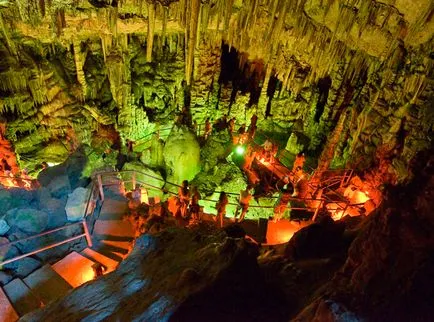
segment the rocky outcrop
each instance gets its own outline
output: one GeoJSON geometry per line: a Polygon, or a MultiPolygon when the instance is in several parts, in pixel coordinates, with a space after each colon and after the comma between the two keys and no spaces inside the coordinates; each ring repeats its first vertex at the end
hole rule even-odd
{"type": "Polygon", "coordinates": [[[392,2],[365,1],[348,3],[344,1],[297,0],[241,3],[225,0],[218,0],[215,4],[207,3],[170,1],[163,6],[160,2],[145,8],[135,3],[122,3],[118,12],[106,7],[98,9],[83,1],[75,2],[73,12],[65,8],[58,41],[53,41],[50,19],[53,15],[40,16],[45,10],[45,3],[38,4],[39,10],[26,10],[26,4],[9,3],[3,10],[4,30],[0,50],[5,58],[0,74],[3,93],[0,102],[0,110],[7,120],[6,138],[18,154],[20,166],[32,169],[43,161],[61,162],[81,143],[92,144],[92,138],[102,125],[113,125],[119,132],[124,142],[128,139],[140,141],[154,131],[156,122],[170,126],[182,106],[190,106],[193,118],[201,125],[206,117],[216,119],[225,114],[236,117],[238,124],[247,123],[253,113],[259,116],[259,129],[271,121],[274,129],[281,128],[283,142],[294,132],[304,134],[303,146],[310,154],[318,156],[329,137],[334,137],[327,154],[332,166],[342,167],[348,164],[362,169],[383,164],[385,174],[381,180],[400,182],[408,176],[406,169],[417,152],[428,147],[433,118],[429,110],[434,91],[432,84],[432,39],[434,31],[429,0],[422,0],[417,6],[408,0],[392,2]],[[18,37],[10,38],[10,30],[16,30],[18,37]],[[343,123],[334,131],[339,118],[343,123]],[[200,20],[195,19],[200,11],[200,20]]]}
{"type": "Polygon", "coordinates": [[[85,188],[80,187],[75,189],[72,193],[68,195],[68,197],[65,208],[66,213],[68,221],[79,221],[84,217],[89,196],[90,191],[85,188]]]}
{"type": "Polygon", "coordinates": [[[74,321],[78,319],[89,319],[96,321],[111,319],[138,321],[156,321],[169,320],[196,321],[200,320],[221,321],[235,318],[241,321],[268,319],[275,321],[285,321],[283,309],[270,309],[281,302],[278,292],[266,284],[262,278],[255,260],[257,249],[242,239],[226,238],[224,233],[206,229],[198,228],[194,230],[174,229],[154,235],[144,235],[138,239],[131,255],[123,261],[117,270],[94,281],[87,283],[73,291],[64,298],[22,318],[22,321],[34,321],[60,319],[67,321],[74,321]]]}
{"type": "Polygon", "coordinates": [[[380,208],[373,214],[368,217],[367,221],[354,241],[348,251],[348,257],[343,267],[335,276],[331,282],[325,285],[321,297],[299,315],[299,320],[310,320],[314,313],[319,311],[323,301],[336,301],[363,318],[374,321],[385,320],[403,321],[414,320],[426,321],[430,319],[433,313],[433,281],[429,278],[434,272],[433,250],[434,241],[431,231],[434,227],[434,219],[432,209],[432,202],[434,195],[434,165],[433,150],[419,156],[413,168],[415,179],[408,185],[390,189],[385,200],[380,208]]]}

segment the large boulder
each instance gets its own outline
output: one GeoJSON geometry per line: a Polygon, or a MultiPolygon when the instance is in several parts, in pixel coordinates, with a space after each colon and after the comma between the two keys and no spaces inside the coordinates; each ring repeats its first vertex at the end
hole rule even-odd
{"type": "Polygon", "coordinates": [[[310,225],[297,231],[286,246],[285,252],[288,257],[294,260],[313,258],[325,258],[342,253],[346,250],[345,246],[348,246],[345,241],[343,236],[345,229],[345,224],[342,222],[335,222],[328,216],[323,218],[318,222],[310,225]]]}
{"type": "Polygon", "coordinates": [[[144,235],[137,239],[134,250],[121,264],[117,270],[88,283],[68,293],[65,297],[23,317],[23,321],[44,321],[55,315],[57,320],[70,320],[77,316],[82,320],[95,321],[111,320],[148,321],[287,321],[282,314],[282,293],[275,288],[268,285],[256,262],[257,250],[256,246],[242,239],[227,238],[225,233],[208,227],[201,226],[196,229],[172,229],[153,235],[144,235]]]}
{"type": "Polygon", "coordinates": [[[68,221],[77,221],[82,219],[85,213],[86,203],[89,196],[89,190],[82,187],[78,187],[70,194],[68,196],[67,202],[65,208],[66,213],[68,221]]]}
{"type": "MultiPolygon", "coordinates": [[[[148,195],[152,197],[157,196],[161,198],[163,192],[157,188],[162,188],[165,184],[165,181],[159,172],[153,170],[146,166],[142,163],[138,161],[133,162],[125,163],[122,170],[134,170],[136,178],[136,183],[140,184],[148,190],[148,195]],[[155,186],[156,188],[151,188],[155,186]]],[[[129,173],[122,174],[125,180],[131,180],[132,176],[132,172],[127,172],[129,173]]],[[[126,190],[132,190],[132,183],[126,183],[125,186],[126,190]]]]}
{"type": "MultiPolygon", "coordinates": [[[[9,246],[11,245],[7,246],[0,247],[0,262],[14,257],[18,255],[19,253],[18,249],[14,246],[9,246]]],[[[4,237],[0,237],[0,245],[5,245],[9,243],[10,241],[8,238],[4,237]]]]}
{"type": "Polygon", "coordinates": [[[62,226],[66,223],[67,217],[65,209],[66,201],[63,199],[50,198],[45,201],[44,204],[40,204],[40,210],[46,212],[49,216],[48,228],[54,228],[62,226]]]}
{"type": "Polygon", "coordinates": [[[34,207],[36,203],[35,194],[33,190],[27,190],[23,188],[18,188],[14,187],[9,189],[9,191],[11,195],[12,201],[11,208],[30,208],[34,207]]]}
{"type": "Polygon", "coordinates": [[[3,219],[0,219],[0,236],[2,236],[6,234],[10,229],[10,227],[7,222],[3,219]]]}
{"type": "Polygon", "coordinates": [[[0,189],[0,206],[1,204],[0,210],[0,214],[4,214],[5,213],[10,209],[11,209],[12,203],[12,198],[11,194],[7,189],[1,188],[0,189]]]}
{"type": "Polygon", "coordinates": [[[57,176],[52,178],[52,180],[47,186],[47,187],[50,191],[51,195],[57,198],[61,198],[66,196],[67,195],[71,192],[71,187],[68,176],[66,175],[60,175],[62,176],[57,176]]]}
{"type": "Polygon", "coordinates": [[[22,231],[29,234],[36,234],[41,232],[45,230],[48,226],[48,214],[45,212],[30,208],[16,209],[17,208],[9,210],[6,214],[5,219],[8,224],[12,227],[17,228],[22,231]]]}
{"type": "Polygon", "coordinates": [[[175,127],[170,134],[164,147],[164,158],[168,180],[178,184],[185,180],[192,180],[200,170],[200,147],[195,134],[185,127],[175,127]]]}
{"type": "Polygon", "coordinates": [[[214,133],[210,136],[201,150],[201,160],[205,171],[212,169],[220,162],[226,159],[231,152],[232,141],[227,131],[221,131],[223,132],[214,133]]]}

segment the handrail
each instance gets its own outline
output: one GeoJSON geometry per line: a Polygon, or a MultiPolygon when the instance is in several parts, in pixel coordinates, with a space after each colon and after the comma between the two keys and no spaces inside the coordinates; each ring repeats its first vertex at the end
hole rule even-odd
{"type": "Polygon", "coordinates": [[[10,242],[2,244],[0,244],[0,248],[3,247],[7,246],[11,246],[22,242],[31,240],[35,238],[41,237],[52,233],[66,229],[66,228],[80,224],[80,222],[76,222],[74,223],[73,223],[60,227],[34,235],[17,240],[10,242]]]}

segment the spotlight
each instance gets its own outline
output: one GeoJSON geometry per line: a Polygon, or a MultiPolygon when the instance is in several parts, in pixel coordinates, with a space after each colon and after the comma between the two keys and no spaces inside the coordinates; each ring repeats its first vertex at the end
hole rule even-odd
{"type": "Polygon", "coordinates": [[[236,153],[239,155],[243,155],[245,151],[245,147],[241,145],[238,145],[236,148],[236,153]]]}

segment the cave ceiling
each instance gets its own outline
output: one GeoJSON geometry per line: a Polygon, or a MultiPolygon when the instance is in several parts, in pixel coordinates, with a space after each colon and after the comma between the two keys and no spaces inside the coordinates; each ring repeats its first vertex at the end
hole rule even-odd
{"type": "Polygon", "coordinates": [[[387,173],[397,177],[404,177],[407,166],[416,153],[432,145],[434,82],[434,1],[426,0],[253,0],[107,1],[59,0],[1,0],[0,5],[0,109],[7,126],[6,135],[20,162],[25,166],[46,158],[63,159],[67,153],[67,141],[72,136],[85,143],[91,143],[93,136],[104,126],[114,126],[123,139],[139,140],[160,125],[169,125],[183,105],[189,105],[194,119],[201,124],[206,117],[216,118],[226,113],[237,118],[238,124],[247,123],[251,115],[257,114],[264,128],[288,138],[291,132],[296,133],[305,150],[328,160],[327,165],[368,167],[388,158],[387,173]]]}

